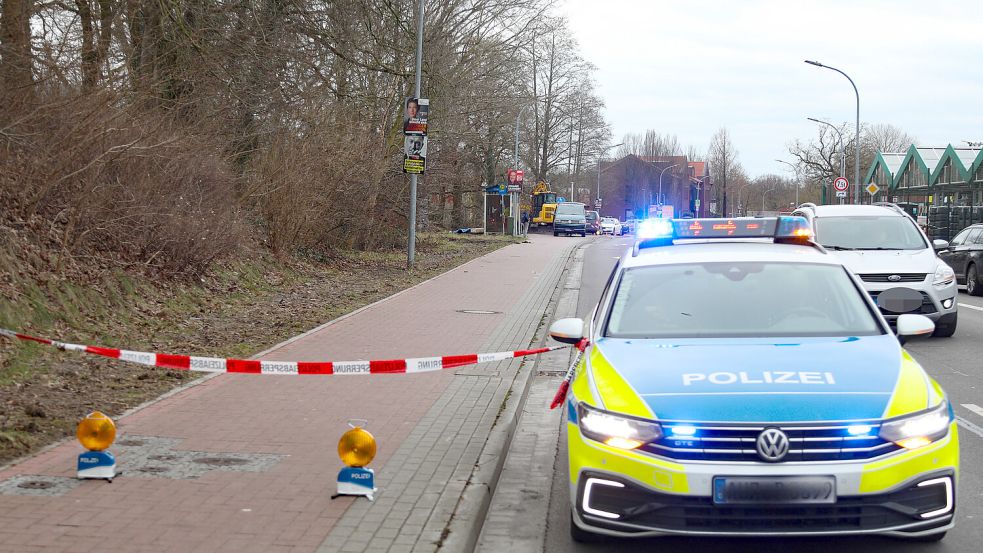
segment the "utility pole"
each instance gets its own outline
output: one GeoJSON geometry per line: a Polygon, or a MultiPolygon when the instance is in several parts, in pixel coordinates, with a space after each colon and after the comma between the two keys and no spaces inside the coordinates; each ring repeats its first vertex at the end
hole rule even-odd
{"type": "MultiPolygon", "coordinates": [[[[409,231],[408,236],[407,259],[407,268],[413,268],[415,260],[416,219],[417,209],[417,193],[418,175],[414,173],[410,177],[409,231]]],[[[417,48],[416,51],[416,63],[415,88],[414,97],[419,98],[421,94],[422,62],[423,48],[424,9],[425,5],[424,0],[419,0],[417,48]]]]}
{"type": "Polygon", "coordinates": [[[860,162],[860,102],[858,89],[852,79],[846,73],[841,70],[821,63],[817,61],[805,60],[805,63],[822,68],[826,68],[839,73],[845,77],[850,83],[854,90],[856,98],[856,117],[855,140],[855,162],[854,191],[854,204],[860,204],[860,162]]]}

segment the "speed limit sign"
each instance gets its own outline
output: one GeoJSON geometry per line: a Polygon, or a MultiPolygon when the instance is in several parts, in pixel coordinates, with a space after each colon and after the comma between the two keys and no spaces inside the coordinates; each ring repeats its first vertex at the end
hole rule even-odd
{"type": "Polygon", "coordinates": [[[836,191],[845,191],[849,188],[849,184],[848,180],[844,177],[837,177],[833,182],[833,186],[836,191]]]}

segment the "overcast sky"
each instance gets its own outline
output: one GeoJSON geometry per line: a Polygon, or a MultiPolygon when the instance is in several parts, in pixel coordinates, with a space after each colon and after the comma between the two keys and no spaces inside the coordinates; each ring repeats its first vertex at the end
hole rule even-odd
{"type": "Polygon", "coordinates": [[[789,158],[787,144],[796,138],[807,139],[818,134],[818,125],[804,119],[810,116],[835,122],[855,122],[855,97],[848,81],[836,72],[807,65],[802,60],[816,60],[847,72],[860,90],[861,123],[894,123],[926,146],[965,145],[962,140],[983,141],[983,3],[979,0],[906,1],[830,0],[819,2],[782,1],[618,0],[562,0],[558,10],[567,15],[585,57],[598,67],[596,75],[616,144],[626,132],[641,132],[649,128],[679,136],[680,142],[705,152],[714,131],[727,126],[742,163],[751,176],[783,172],[775,158],[789,158]]]}

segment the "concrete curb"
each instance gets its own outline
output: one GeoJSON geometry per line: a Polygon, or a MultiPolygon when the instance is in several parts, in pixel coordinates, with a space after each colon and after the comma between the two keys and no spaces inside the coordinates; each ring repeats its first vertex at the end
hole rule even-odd
{"type": "MultiPolygon", "coordinates": [[[[526,383],[527,393],[518,408],[515,424],[509,438],[508,448],[493,490],[485,517],[480,526],[477,541],[471,551],[508,551],[512,553],[537,553],[543,550],[543,539],[545,535],[552,491],[552,476],[564,406],[552,411],[546,409],[574,354],[573,350],[562,350],[549,355],[538,356],[526,383]],[[527,405],[532,397],[532,405],[527,405]]],[[[582,273],[584,248],[580,248],[573,253],[574,260],[560,288],[554,312],[555,318],[576,317],[582,273]]]]}
{"type": "MultiPolygon", "coordinates": [[[[510,389],[519,393],[510,393],[507,397],[502,412],[488,436],[475,468],[463,491],[444,532],[445,537],[438,547],[438,552],[469,553],[475,550],[500,476],[503,470],[509,449],[530,390],[538,360],[533,363],[524,363],[518,371],[510,389]]],[[[547,320],[556,310],[571,273],[571,266],[580,251],[590,245],[589,241],[572,249],[565,263],[564,269],[543,318],[547,320]]],[[[541,326],[529,343],[546,343],[546,328],[541,326]]]]}

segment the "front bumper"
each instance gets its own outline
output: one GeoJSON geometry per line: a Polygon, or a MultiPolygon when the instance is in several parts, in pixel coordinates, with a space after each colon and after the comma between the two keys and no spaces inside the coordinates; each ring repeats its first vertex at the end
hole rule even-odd
{"type": "Polygon", "coordinates": [[[554,223],[553,228],[554,232],[563,233],[586,233],[586,225],[582,223],[554,223]]]}
{"type": "Polygon", "coordinates": [[[726,535],[769,535],[878,534],[915,537],[940,532],[952,526],[955,501],[955,485],[958,473],[958,435],[954,421],[947,437],[923,448],[861,461],[761,463],[678,462],[642,452],[621,450],[584,438],[576,424],[567,424],[571,499],[576,524],[587,531],[618,536],[651,536],[669,534],[726,535]],[[836,480],[837,503],[820,505],[714,505],[711,485],[715,476],[790,476],[795,475],[831,475],[836,480]],[[949,507],[945,506],[945,486],[933,484],[919,488],[918,483],[940,478],[949,478],[949,507]],[[590,479],[617,482],[617,486],[594,485],[587,491],[590,479]]]}
{"type": "Polygon", "coordinates": [[[834,504],[811,505],[715,505],[710,497],[682,496],[654,491],[625,478],[604,473],[585,472],[580,475],[575,512],[578,525],[590,531],[621,536],[647,536],[669,534],[726,535],[775,535],[884,534],[902,536],[916,536],[944,531],[953,525],[955,502],[953,473],[949,471],[925,476],[887,493],[841,497],[834,504]]]}
{"type": "MultiPolygon", "coordinates": [[[[930,283],[931,274],[925,282],[900,285],[891,283],[879,283],[863,282],[864,288],[877,304],[879,293],[895,287],[909,288],[921,294],[923,298],[922,305],[909,313],[924,315],[937,322],[943,316],[957,312],[957,302],[956,297],[958,290],[955,282],[941,288],[937,288],[930,283]]],[[[885,318],[893,325],[900,313],[892,312],[882,308],[881,311],[885,318]]]]}

